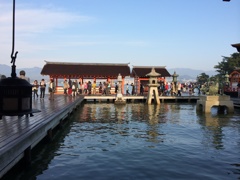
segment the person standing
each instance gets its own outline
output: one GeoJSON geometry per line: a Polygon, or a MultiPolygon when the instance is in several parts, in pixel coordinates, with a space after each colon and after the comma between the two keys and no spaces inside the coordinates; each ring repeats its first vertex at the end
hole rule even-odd
{"type": "Polygon", "coordinates": [[[126,87],[126,95],[130,95],[129,90],[129,86],[127,82],[126,87]]]}
{"type": "Polygon", "coordinates": [[[44,79],[42,79],[40,83],[40,98],[44,99],[45,95],[46,84],[44,79]]]}
{"type": "Polygon", "coordinates": [[[140,95],[143,95],[144,89],[144,88],[143,86],[141,82],[140,87],[140,95]]]}
{"type": "Polygon", "coordinates": [[[99,93],[102,94],[102,88],[103,86],[101,82],[99,84],[99,93]]]}
{"type": "Polygon", "coordinates": [[[25,76],[26,74],[24,70],[22,70],[21,69],[19,78],[24,79],[28,81],[30,84],[30,78],[25,76]]]}
{"type": "Polygon", "coordinates": [[[169,86],[168,88],[168,83],[166,81],[165,86],[165,95],[168,96],[169,92],[168,94],[169,90],[168,92],[169,86]]]}
{"type": "Polygon", "coordinates": [[[103,93],[101,94],[106,95],[107,95],[107,83],[105,82],[103,82],[103,93]]]}
{"type": "Polygon", "coordinates": [[[88,91],[88,95],[91,95],[92,91],[91,92],[92,88],[92,85],[90,81],[88,81],[87,87],[88,91]]]}
{"type": "Polygon", "coordinates": [[[240,82],[239,81],[237,86],[238,88],[238,98],[240,98],[240,82]]]}
{"type": "Polygon", "coordinates": [[[86,81],[84,84],[84,94],[87,94],[88,87],[88,83],[86,81]]]}
{"type": "Polygon", "coordinates": [[[49,100],[54,100],[55,84],[54,81],[53,77],[52,79],[51,77],[49,87],[49,91],[50,95],[49,100]]]}
{"type": "MultiPolygon", "coordinates": [[[[19,73],[20,77],[19,75],[19,78],[24,79],[29,82],[27,83],[30,83],[30,78],[25,76],[26,74],[24,70],[21,70],[19,73]]],[[[31,112],[30,114],[30,117],[34,116],[31,112]]]]}
{"type": "Polygon", "coordinates": [[[93,93],[95,96],[96,92],[96,81],[94,81],[92,85],[93,93]]]}
{"type": "Polygon", "coordinates": [[[63,83],[64,94],[67,95],[68,85],[69,87],[67,80],[65,79],[63,83]]]}
{"type": "Polygon", "coordinates": [[[131,83],[132,89],[132,93],[130,94],[134,95],[135,93],[135,87],[133,83],[131,83]]]}
{"type": "Polygon", "coordinates": [[[118,90],[118,85],[119,84],[115,83],[115,94],[117,94],[118,90]]]}
{"type": "Polygon", "coordinates": [[[77,80],[74,80],[72,84],[72,96],[76,96],[77,94],[77,80]]]}
{"type": "Polygon", "coordinates": [[[33,92],[33,96],[35,100],[35,94],[38,99],[38,86],[39,88],[38,81],[36,80],[34,80],[33,87],[32,86],[33,92]]]}
{"type": "Polygon", "coordinates": [[[178,82],[177,87],[177,96],[181,96],[181,84],[182,83],[178,82]]]}

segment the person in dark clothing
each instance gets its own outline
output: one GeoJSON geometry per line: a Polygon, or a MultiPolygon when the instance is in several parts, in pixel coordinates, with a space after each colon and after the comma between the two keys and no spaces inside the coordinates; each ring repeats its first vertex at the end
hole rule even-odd
{"type": "Polygon", "coordinates": [[[88,87],[87,85],[88,89],[88,95],[92,94],[91,93],[92,85],[90,81],[88,83],[88,87]]]}
{"type": "Polygon", "coordinates": [[[130,95],[129,90],[129,86],[127,82],[126,87],[126,95],[130,95]]]}
{"type": "Polygon", "coordinates": [[[140,95],[143,95],[144,89],[144,88],[143,86],[141,82],[140,87],[140,95]]]}
{"type": "Polygon", "coordinates": [[[135,93],[135,87],[133,83],[131,83],[132,89],[132,93],[130,94],[134,95],[135,93]]]}
{"type": "Polygon", "coordinates": [[[119,84],[115,83],[115,93],[119,92],[118,91],[118,85],[119,84]]]}
{"type": "Polygon", "coordinates": [[[40,98],[44,98],[45,96],[45,94],[46,84],[44,79],[42,79],[40,83],[40,98]]]}

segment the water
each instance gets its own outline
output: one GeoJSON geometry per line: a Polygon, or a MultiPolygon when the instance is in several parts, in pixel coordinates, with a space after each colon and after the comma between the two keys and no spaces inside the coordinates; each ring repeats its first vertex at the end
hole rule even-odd
{"type": "Polygon", "coordinates": [[[217,115],[217,109],[212,109],[212,115],[196,114],[196,104],[187,104],[163,103],[159,106],[142,104],[128,104],[121,106],[116,106],[113,104],[93,104],[89,103],[85,104],[74,113],[69,122],[56,136],[53,142],[47,146],[39,145],[33,153],[33,161],[32,166],[27,170],[13,173],[5,179],[35,179],[44,180],[55,179],[59,180],[74,179],[171,179],[240,179],[240,111],[237,109],[233,115],[217,115]]]}

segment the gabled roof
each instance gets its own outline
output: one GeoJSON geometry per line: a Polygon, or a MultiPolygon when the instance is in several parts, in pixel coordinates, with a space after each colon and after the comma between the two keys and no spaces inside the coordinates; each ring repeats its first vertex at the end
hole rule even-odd
{"type": "Polygon", "coordinates": [[[230,77],[231,76],[234,74],[240,74],[240,69],[235,69],[234,71],[230,73],[230,77]]]}
{"type": "Polygon", "coordinates": [[[113,78],[117,78],[118,74],[120,73],[123,77],[125,76],[129,76],[130,74],[130,68],[127,63],[118,64],[106,63],[85,63],[65,62],[51,62],[45,61],[46,63],[43,68],[41,72],[42,75],[48,75],[54,77],[62,78],[66,77],[79,78],[79,77],[86,78],[95,78],[93,77],[100,78],[106,78],[110,77],[113,78]]]}
{"type": "Polygon", "coordinates": [[[147,77],[146,75],[150,73],[152,69],[153,68],[154,68],[156,72],[160,74],[161,77],[171,77],[170,73],[166,70],[165,66],[133,66],[132,72],[132,76],[134,77],[138,76],[136,77],[147,77]]]}
{"type": "Polygon", "coordinates": [[[240,51],[240,43],[236,44],[232,44],[232,46],[236,48],[238,51],[239,53],[240,51]]]}

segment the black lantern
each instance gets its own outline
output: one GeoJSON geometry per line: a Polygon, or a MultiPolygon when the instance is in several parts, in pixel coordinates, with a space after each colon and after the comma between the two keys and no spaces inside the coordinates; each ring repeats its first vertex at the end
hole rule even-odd
{"type": "Polygon", "coordinates": [[[0,80],[0,118],[1,120],[3,115],[8,116],[20,116],[24,115],[29,116],[27,115],[33,116],[32,113],[37,112],[41,112],[38,110],[33,110],[32,107],[32,86],[27,80],[18,78],[16,76],[16,69],[15,62],[17,55],[17,51],[14,56],[14,41],[15,19],[15,0],[13,0],[13,41],[12,52],[11,56],[12,60],[11,63],[13,63],[12,66],[12,70],[11,77],[5,78],[0,80]]]}
{"type": "Polygon", "coordinates": [[[33,113],[32,106],[32,85],[27,81],[23,79],[8,77],[10,78],[2,79],[0,82],[0,118],[2,118],[2,115],[9,116],[18,116],[31,114],[33,113]]]}

